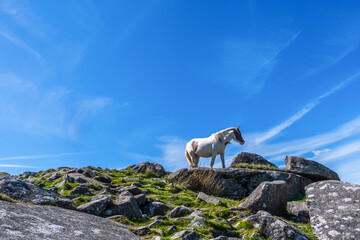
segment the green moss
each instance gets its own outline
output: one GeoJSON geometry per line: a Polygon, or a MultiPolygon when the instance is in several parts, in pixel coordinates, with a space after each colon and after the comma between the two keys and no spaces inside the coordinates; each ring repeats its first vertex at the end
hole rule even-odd
{"type": "Polygon", "coordinates": [[[284,169],[280,169],[276,167],[268,165],[259,164],[243,163],[234,163],[229,167],[234,168],[242,168],[253,169],[268,170],[283,171],[287,171],[284,169]]]}
{"type": "Polygon", "coordinates": [[[237,227],[237,229],[241,229],[250,230],[254,229],[254,226],[250,223],[245,221],[241,221],[241,223],[240,221],[237,227]]]}
{"type": "Polygon", "coordinates": [[[99,191],[105,187],[101,184],[97,183],[90,183],[90,188],[96,191],[99,191]]]}
{"type": "Polygon", "coordinates": [[[11,202],[16,203],[21,203],[28,204],[30,203],[21,202],[23,201],[16,200],[6,195],[7,194],[0,193],[0,200],[11,202]]]}

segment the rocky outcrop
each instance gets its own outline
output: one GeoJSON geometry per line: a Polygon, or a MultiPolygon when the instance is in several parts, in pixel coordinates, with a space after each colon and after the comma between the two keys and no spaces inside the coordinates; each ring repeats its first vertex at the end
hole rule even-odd
{"type": "Polygon", "coordinates": [[[251,223],[254,227],[259,228],[262,234],[273,239],[299,240],[310,240],[309,236],[290,224],[280,220],[274,217],[269,213],[265,211],[259,211],[257,214],[247,217],[244,221],[251,223]]]}
{"type": "Polygon", "coordinates": [[[314,234],[320,239],[360,239],[360,185],[331,180],[312,183],[306,189],[306,199],[310,212],[310,221],[314,234]]]}
{"type": "Polygon", "coordinates": [[[286,181],[275,181],[271,182],[264,182],[259,185],[250,195],[246,200],[238,206],[249,209],[252,213],[256,213],[260,210],[266,211],[274,215],[281,216],[286,215],[287,200],[287,196],[288,188],[286,181]]]}
{"type": "Polygon", "coordinates": [[[286,169],[287,169],[292,172],[306,177],[312,180],[312,181],[333,180],[340,180],[336,172],[335,172],[323,165],[315,161],[295,156],[286,156],[285,161],[286,165],[286,169]]]}
{"type": "Polygon", "coordinates": [[[277,168],[277,166],[268,161],[261,156],[257,154],[245,152],[242,152],[238,154],[233,158],[231,166],[236,166],[236,164],[250,164],[263,165],[267,165],[272,167],[277,168]]]}
{"type": "Polygon", "coordinates": [[[8,177],[0,179],[0,193],[4,194],[12,199],[20,201],[34,204],[45,205],[51,205],[69,209],[76,209],[73,203],[71,200],[51,191],[42,188],[33,184],[26,182],[20,180],[12,177],[8,177]]]}
{"type": "Polygon", "coordinates": [[[135,165],[131,167],[131,170],[138,173],[146,173],[147,171],[154,175],[155,176],[162,176],[165,174],[165,170],[161,164],[153,162],[154,163],[151,163],[146,161],[139,164],[135,165]]]}
{"type": "Polygon", "coordinates": [[[50,206],[38,206],[25,204],[5,202],[0,200],[0,239],[14,240],[23,239],[44,239],[61,240],[104,239],[113,239],[126,240],[130,239],[139,240],[139,238],[128,230],[125,226],[110,220],[83,213],[50,206]]]}
{"type": "Polygon", "coordinates": [[[173,183],[182,184],[191,190],[204,192],[215,196],[236,199],[242,199],[250,195],[262,182],[269,181],[283,180],[287,182],[289,188],[288,197],[288,201],[296,198],[305,196],[305,186],[313,182],[307,178],[292,173],[277,171],[250,169],[232,168],[224,169],[198,168],[188,169],[184,168],[172,173],[168,177],[168,181],[173,183]]]}

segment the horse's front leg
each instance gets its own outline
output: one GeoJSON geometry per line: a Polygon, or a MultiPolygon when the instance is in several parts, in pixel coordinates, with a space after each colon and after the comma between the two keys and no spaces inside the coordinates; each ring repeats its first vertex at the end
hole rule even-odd
{"type": "Polygon", "coordinates": [[[225,168],[225,163],[224,156],[224,152],[223,152],[221,153],[220,154],[220,155],[222,163],[222,167],[225,168]]]}
{"type": "Polygon", "coordinates": [[[216,155],[216,154],[213,154],[212,157],[210,166],[212,169],[215,161],[216,155]]]}

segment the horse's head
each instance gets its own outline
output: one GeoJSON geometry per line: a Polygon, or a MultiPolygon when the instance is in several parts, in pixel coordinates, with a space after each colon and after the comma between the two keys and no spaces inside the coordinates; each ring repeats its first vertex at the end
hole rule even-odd
{"type": "Polygon", "coordinates": [[[242,137],[241,133],[239,129],[239,128],[240,127],[234,129],[234,140],[238,142],[242,145],[245,143],[244,139],[242,137]]]}

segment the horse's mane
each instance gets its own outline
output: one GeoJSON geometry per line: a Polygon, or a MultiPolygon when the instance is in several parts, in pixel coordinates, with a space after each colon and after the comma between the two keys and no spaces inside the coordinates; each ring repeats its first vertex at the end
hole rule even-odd
{"type": "Polygon", "coordinates": [[[231,130],[236,130],[236,127],[230,127],[232,128],[228,128],[212,134],[211,136],[213,136],[216,140],[221,142],[222,140],[222,138],[221,137],[226,133],[231,130]]]}

